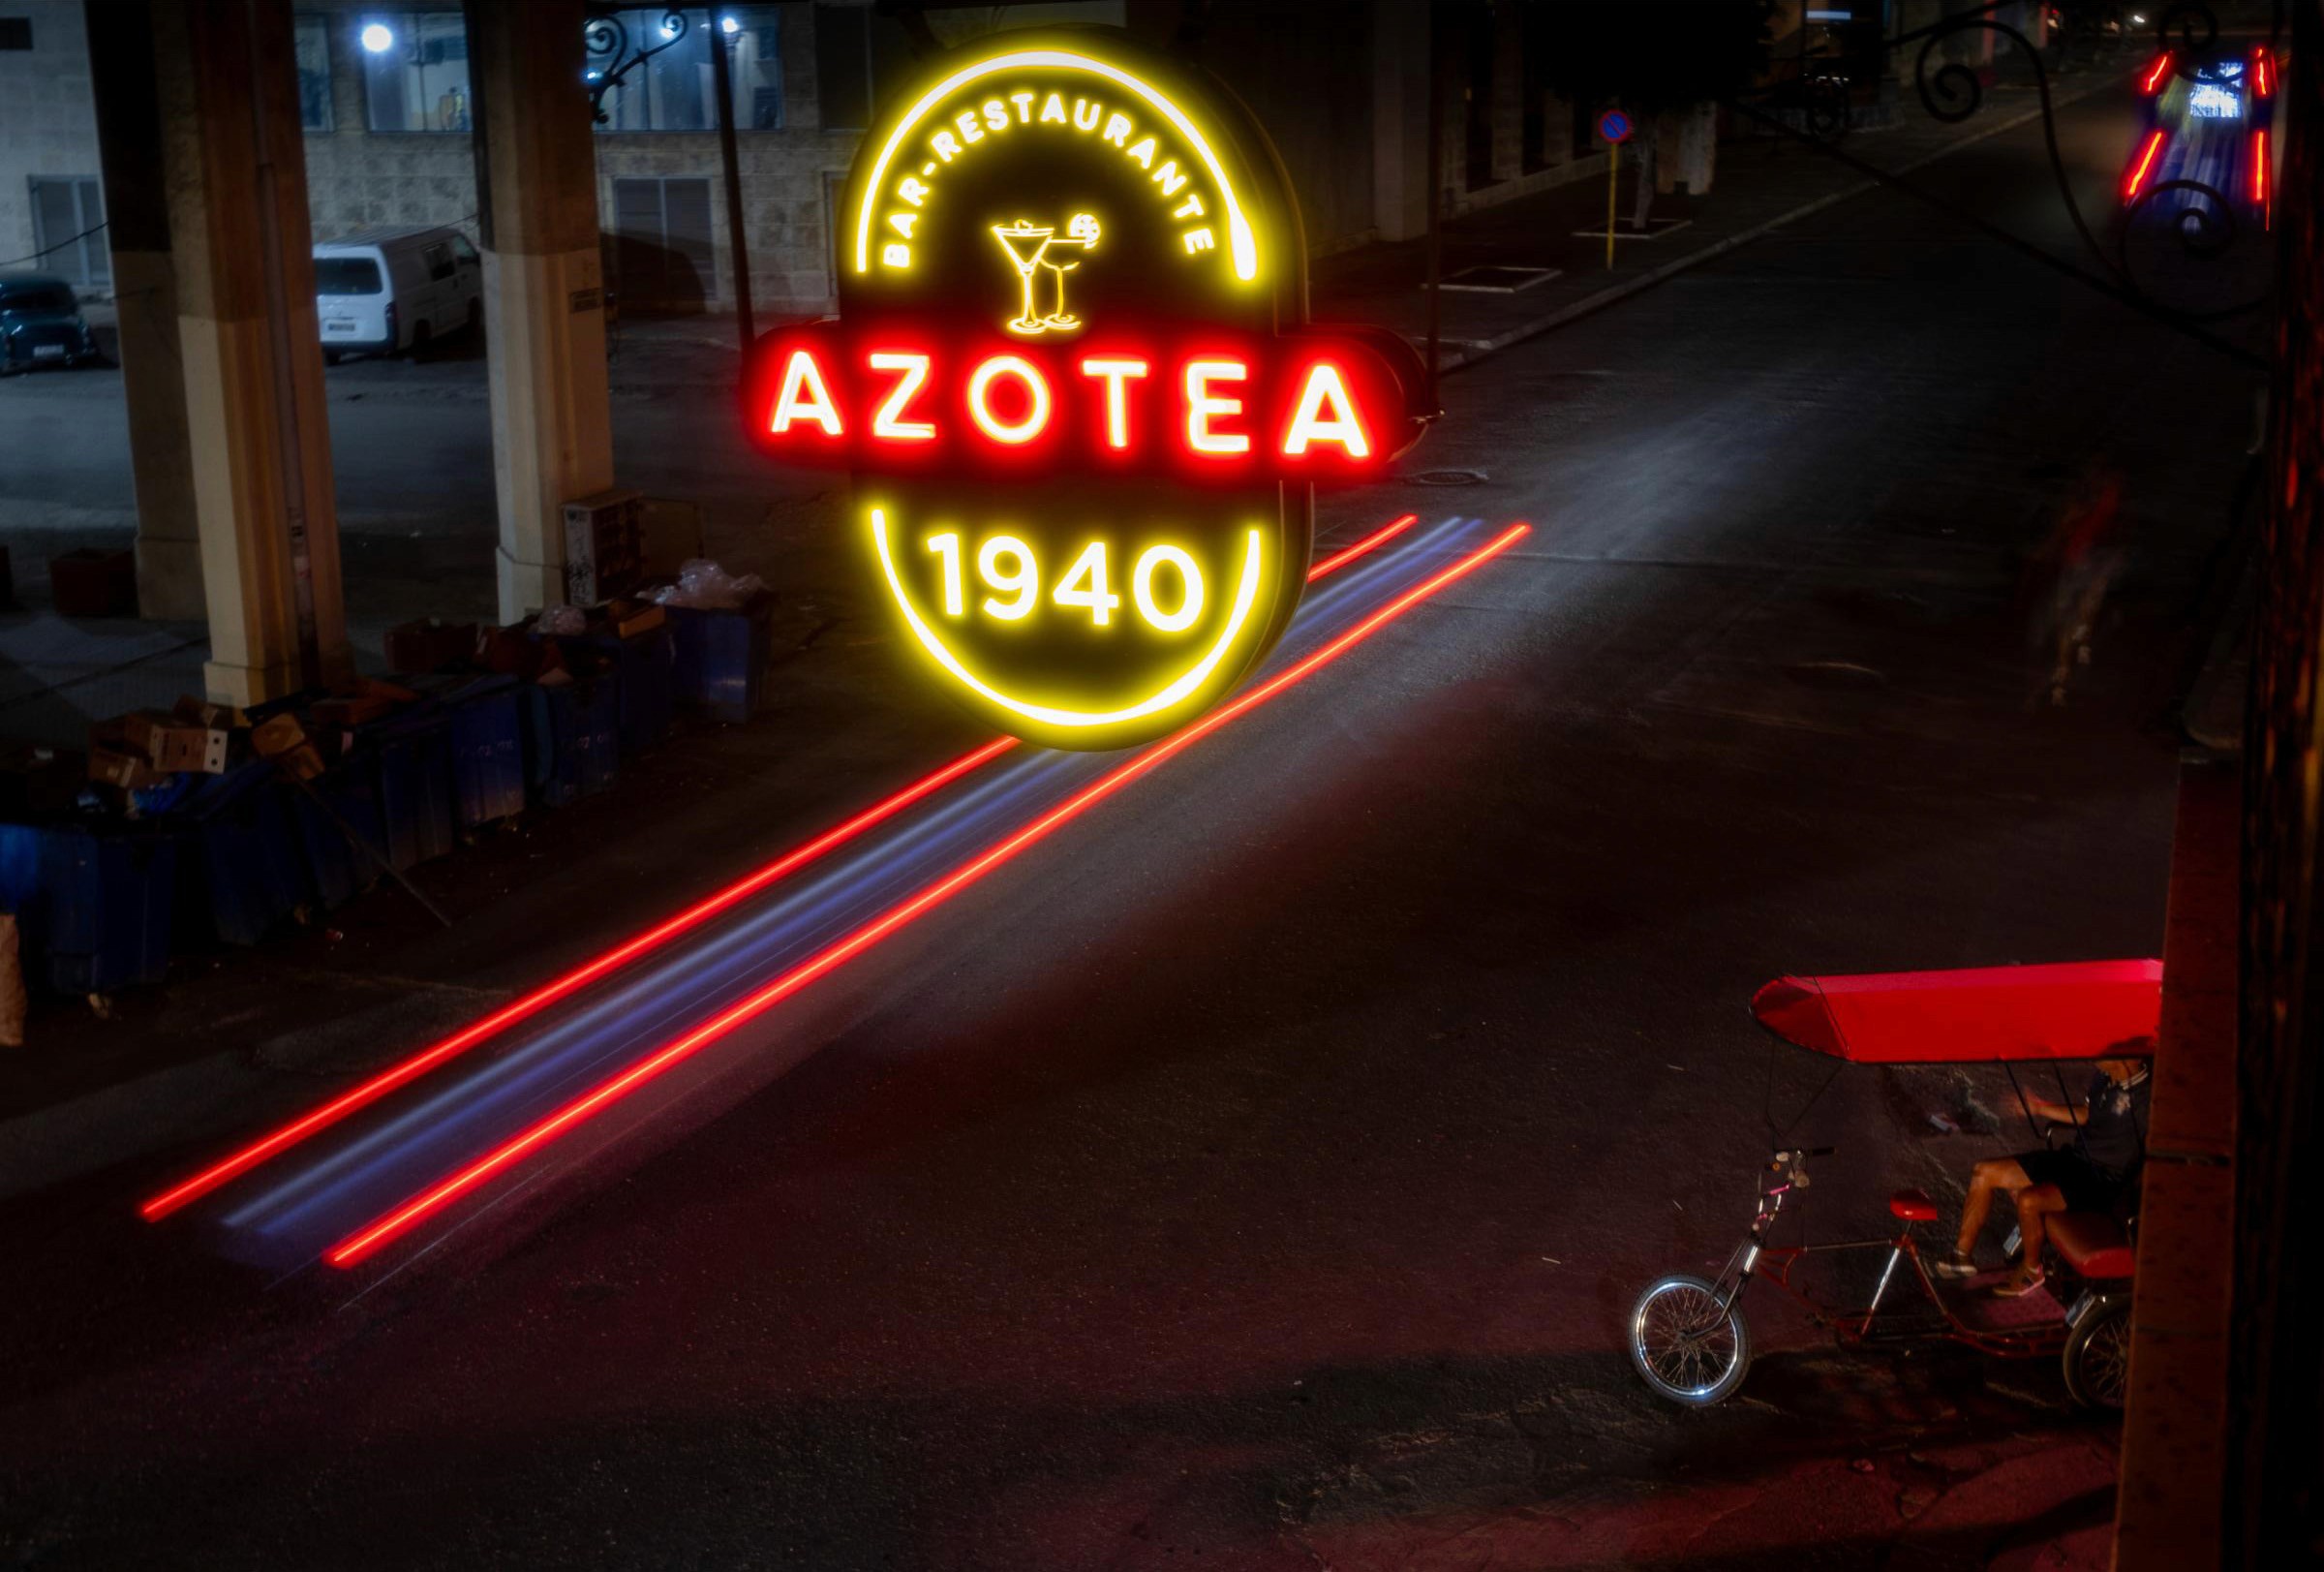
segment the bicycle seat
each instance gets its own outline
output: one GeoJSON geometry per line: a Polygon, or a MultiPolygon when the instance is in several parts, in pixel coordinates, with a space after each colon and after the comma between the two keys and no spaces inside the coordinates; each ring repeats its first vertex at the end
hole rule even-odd
{"type": "Polygon", "coordinates": [[[1905,1188],[1893,1192],[1889,1202],[1890,1210],[1895,1217],[1905,1221],[1934,1221],[1938,1217],[1938,1210],[1934,1201],[1919,1188],[1905,1188]]]}
{"type": "Polygon", "coordinates": [[[2129,1279],[2134,1273],[2135,1248],[2124,1225],[2107,1214],[2064,1211],[2048,1218],[2047,1241],[2079,1277],[2095,1279],[2129,1279]]]}

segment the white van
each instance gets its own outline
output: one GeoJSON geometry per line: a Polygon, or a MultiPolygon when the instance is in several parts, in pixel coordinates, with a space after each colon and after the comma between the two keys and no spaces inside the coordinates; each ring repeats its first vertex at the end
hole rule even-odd
{"type": "Polygon", "coordinates": [[[483,316],[481,257],[463,233],[451,228],[374,229],[313,246],[321,338],[326,363],[335,363],[345,354],[421,351],[434,339],[464,328],[480,330],[483,316]]]}

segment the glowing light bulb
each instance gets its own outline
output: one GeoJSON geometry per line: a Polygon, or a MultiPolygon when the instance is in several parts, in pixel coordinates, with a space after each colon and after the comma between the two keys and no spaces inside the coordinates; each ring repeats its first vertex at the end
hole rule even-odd
{"type": "Polygon", "coordinates": [[[741,25],[738,18],[728,15],[720,18],[720,29],[726,36],[733,36],[739,32],[741,25]]]}
{"type": "Polygon", "coordinates": [[[383,23],[375,22],[365,25],[360,31],[359,40],[364,49],[375,54],[385,53],[394,46],[395,39],[393,31],[383,23]]]}

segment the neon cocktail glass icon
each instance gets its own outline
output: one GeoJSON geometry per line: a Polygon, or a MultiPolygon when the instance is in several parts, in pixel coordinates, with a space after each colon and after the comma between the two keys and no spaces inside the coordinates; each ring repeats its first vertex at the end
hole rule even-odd
{"type": "Polygon", "coordinates": [[[1079,265],[1078,262],[1052,261],[1051,252],[1059,247],[1077,247],[1086,253],[1095,247],[1101,231],[1093,216],[1080,213],[1071,219],[1065,235],[1060,238],[1054,226],[1041,226],[1024,219],[992,229],[1010,257],[1022,283],[1020,315],[1004,324],[1010,331],[1025,336],[1079,327],[1081,319],[1066,311],[1063,275],[1079,265]],[[1044,266],[1055,275],[1054,310],[1043,316],[1035,301],[1035,276],[1044,266]]]}

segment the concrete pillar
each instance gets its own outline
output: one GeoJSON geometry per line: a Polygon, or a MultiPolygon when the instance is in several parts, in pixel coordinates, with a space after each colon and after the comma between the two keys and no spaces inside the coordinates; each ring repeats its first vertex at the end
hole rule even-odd
{"type": "Polygon", "coordinates": [[[613,471],[594,142],[589,101],[582,87],[584,13],[580,0],[535,0],[521,6],[468,0],[467,22],[474,124],[490,390],[500,530],[497,557],[500,610],[505,621],[565,601],[562,505],[612,486],[613,471]]]}
{"type": "Polygon", "coordinates": [[[136,551],[139,611],[149,619],[197,620],[206,615],[182,349],[179,341],[176,274],[171,250],[168,193],[162,178],[163,139],[148,0],[86,0],[91,69],[118,321],[117,347],[129,415],[131,460],[138,516],[136,551]]]}
{"type": "Polygon", "coordinates": [[[211,645],[204,680],[214,699],[248,704],[348,672],[333,486],[317,324],[290,0],[183,0],[151,8],[154,76],[178,306],[177,323],[194,502],[211,645]]]}
{"type": "Polygon", "coordinates": [[[1373,150],[1373,221],[1379,239],[1391,241],[1417,237],[1426,231],[1429,8],[1407,0],[1373,0],[1371,11],[1371,46],[1373,150]]]}
{"type": "Polygon", "coordinates": [[[1524,173],[1524,29],[1516,5],[1503,4],[1492,8],[1493,45],[1490,117],[1490,175],[1494,182],[1517,179],[1524,173]]]}
{"type": "Polygon", "coordinates": [[[1588,149],[1576,149],[1574,143],[1574,107],[1570,101],[1553,93],[1544,93],[1542,109],[1544,128],[1542,157],[1544,167],[1553,168],[1559,167],[1585,153],[1588,149]]]}

